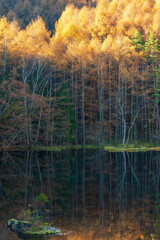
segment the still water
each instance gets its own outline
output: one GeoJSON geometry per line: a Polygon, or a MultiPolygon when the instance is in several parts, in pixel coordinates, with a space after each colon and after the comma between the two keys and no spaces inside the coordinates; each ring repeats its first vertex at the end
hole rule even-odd
{"type": "Polygon", "coordinates": [[[60,228],[64,234],[63,236],[51,237],[51,239],[84,240],[82,239],[95,240],[117,240],[122,239],[126,240],[155,239],[160,239],[160,215],[159,211],[160,207],[160,152],[142,152],[130,153],[126,152],[120,153],[112,153],[101,150],[72,150],[74,151],[51,152],[6,152],[0,153],[0,228],[1,234],[0,239],[19,239],[17,235],[6,230],[5,223],[7,219],[14,218],[21,218],[25,211],[34,204],[35,199],[40,193],[44,193],[48,198],[47,208],[49,209],[56,227],[60,228]]]}

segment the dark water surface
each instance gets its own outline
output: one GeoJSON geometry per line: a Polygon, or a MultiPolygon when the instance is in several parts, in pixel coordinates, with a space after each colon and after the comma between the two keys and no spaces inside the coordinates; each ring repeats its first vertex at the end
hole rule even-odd
{"type": "Polygon", "coordinates": [[[159,211],[160,201],[160,152],[150,152],[128,153],[111,153],[100,150],[75,150],[73,151],[51,152],[6,152],[0,153],[0,211],[1,235],[0,239],[18,239],[18,237],[7,232],[4,228],[4,224],[8,218],[20,218],[24,211],[29,208],[29,204],[33,205],[35,197],[42,192],[49,198],[49,202],[47,206],[51,211],[56,227],[62,228],[63,234],[72,231],[71,235],[52,237],[52,239],[65,239],[76,240],[86,239],[90,240],[99,239],[124,239],[128,240],[153,239],[160,239],[160,232],[156,225],[160,224],[160,216],[159,211]]]}

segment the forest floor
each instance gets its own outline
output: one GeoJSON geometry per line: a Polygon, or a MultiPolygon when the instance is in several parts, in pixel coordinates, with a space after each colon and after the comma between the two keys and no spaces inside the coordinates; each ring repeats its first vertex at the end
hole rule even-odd
{"type": "Polygon", "coordinates": [[[160,143],[159,145],[153,144],[154,145],[148,144],[137,144],[139,145],[134,144],[122,145],[123,144],[117,145],[109,145],[105,144],[107,145],[85,145],[83,148],[83,145],[74,145],[58,146],[60,145],[54,146],[13,146],[10,147],[6,146],[0,147],[0,151],[58,151],[74,149],[100,149],[104,150],[108,152],[137,152],[156,151],[160,151],[160,143]]]}

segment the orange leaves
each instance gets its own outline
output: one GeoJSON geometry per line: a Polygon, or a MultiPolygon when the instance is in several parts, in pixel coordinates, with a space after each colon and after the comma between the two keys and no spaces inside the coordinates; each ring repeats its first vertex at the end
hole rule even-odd
{"type": "MultiPolygon", "coordinates": [[[[159,25],[160,17],[159,11],[160,7],[160,0],[112,0],[108,1],[104,0],[98,0],[96,8],[84,7],[80,10],[73,5],[68,5],[55,26],[55,34],[50,38],[51,33],[46,29],[44,21],[39,16],[36,20],[32,20],[25,30],[20,30],[17,23],[15,22],[8,23],[5,17],[2,17],[0,21],[0,44],[3,46],[5,34],[6,45],[10,52],[16,52],[20,55],[29,54],[27,55],[43,58],[47,58],[51,60],[56,59],[57,62],[61,62],[62,55],[66,59],[71,56],[78,57],[83,54],[90,59],[93,52],[98,54],[105,51],[110,52],[116,55],[120,45],[118,40],[120,35],[121,41],[121,46],[128,48],[128,44],[129,40],[136,30],[141,31],[145,36],[150,32],[156,33],[160,38],[160,29],[159,25]]],[[[47,1],[43,1],[44,6],[47,1]]]]}
{"type": "Polygon", "coordinates": [[[62,37],[68,41],[68,44],[71,40],[72,41],[76,40],[74,41],[81,39],[81,37],[76,26],[73,22],[70,22],[65,28],[62,33],[63,34],[62,37]]]}
{"type": "Polygon", "coordinates": [[[92,11],[91,11],[86,7],[84,7],[80,10],[79,10],[72,5],[69,5],[62,14],[61,18],[59,20],[56,24],[55,40],[64,42],[64,44],[67,44],[74,41],[79,42],[83,40],[89,39],[89,35],[90,35],[89,29],[91,24],[92,18],[91,13],[92,15],[92,11]]]}
{"type": "Polygon", "coordinates": [[[7,21],[6,17],[3,16],[0,20],[0,34],[4,34],[3,33],[8,31],[9,27],[9,23],[7,21]]]}
{"type": "Polygon", "coordinates": [[[20,30],[20,29],[16,21],[11,22],[11,23],[7,22],[6,18],[3,16],[0,20],[0,44],[3,45],[5,39],[5,44],[9,52],[20,55],[27,54],[33,56],[43,57],[48,55],[49,48],[48,46],[50,39],[50,34],[51,33],[46,30],[45,25],[42,19],[39,17],[34,21],[33,21],[29,24],[25,30],[20,30]]]}
{"type": "Polygon", "coordinates": [[[23,31],[21,32],[23,33],[18,36],[23,43],[24,47],[25,50],[27,54],[32,55],[44,56],[47,55],[48,45],[48,44],[50,40],[50,32],[47,31],[45,27],[45,25],[43,21],[39,16],[36,20],[31,22],[27,27],[25,31],[23,31]]]}
{"type": "Polygon", "coordinates": [[[71,25],[73,23],[77,24],[76,23],[76,10],[73,5],[71,5],[67,7],[62,14],[58,22],[56,22],[55,27],[56,31],[55,34],[55,38],[58,42],[59,40],[63,41],[65,36],[65,32],[69,32],[66,29],[69,27],[66,25],[71,25]],[[75,21],[72,20],[75,18],[75,21]]]}
{"type": "Polygon", "coordinates": [[[141,31],[145,36],[151,31],[155,32],[159,35],[159,13],[160,1],[158,0],[114,0],[107,1],[105,0],[99,0],[96,7],[92,9],[85,7],[78,9],[71,5],[66,8],[56,25],[56,29],[54,39],[54,45],[61,45],[61,49],[63,49],[63,55],[67,57],[71,57],[72,56],[77,57],[84,54],[84,48],[85,50],[85,57],[91,59],[93,53],[100,54],[101,52],[105,52],[112,53],[117,59],[120,48],[123,53],[128,55],[128,53],[133,51],[133,54],[135,54],[134,50],[129,46],[129,40],[136,30],[141,31]],[[84,45],[86,47],[80,47],[84,45]]]}
{"type": "Polygon", "coordinates": [[[18,26],[16,21],[15,21],[10,24],[8,23],[6,18],[4,17],[3,16],[0,20],[0,44],[3,44],[5,40],[5,45],[9,47],[11,46],[9,46],[14,38],[14,37],[17,33],[19,30],[18,26]]]}

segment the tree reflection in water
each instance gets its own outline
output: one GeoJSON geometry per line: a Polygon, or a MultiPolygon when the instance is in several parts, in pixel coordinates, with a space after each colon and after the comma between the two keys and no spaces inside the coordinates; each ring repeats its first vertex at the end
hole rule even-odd
{"type": "Polygon", "coordinates": [[[159,189],[160,165],[160,152],[148,152],[130,153],[126,152],[120,153],[109,153],[102,150],[76,150],[72,151],[52,152],[9,152],[0,153],[0,166],[1,170],[0,181],[0,207],[1,221],[5,221],[10,218],[21,217],[29,204],[34,205],[34,200],[39,193],[43,192],[49,199],[48,208],[51,210],[56,226],[62,228],[62,232],[74,231],[69,237],[66,234],[65,238],[70,240],[79,239],[133,239],[131,240],[143,239],[143,234],[148,234],[148,239],[151,239],[150,234],[154,233],[158,235],[158,230],[153,227],[158,214],[158,209],[156,206],[160,199],[159,189]]]}

